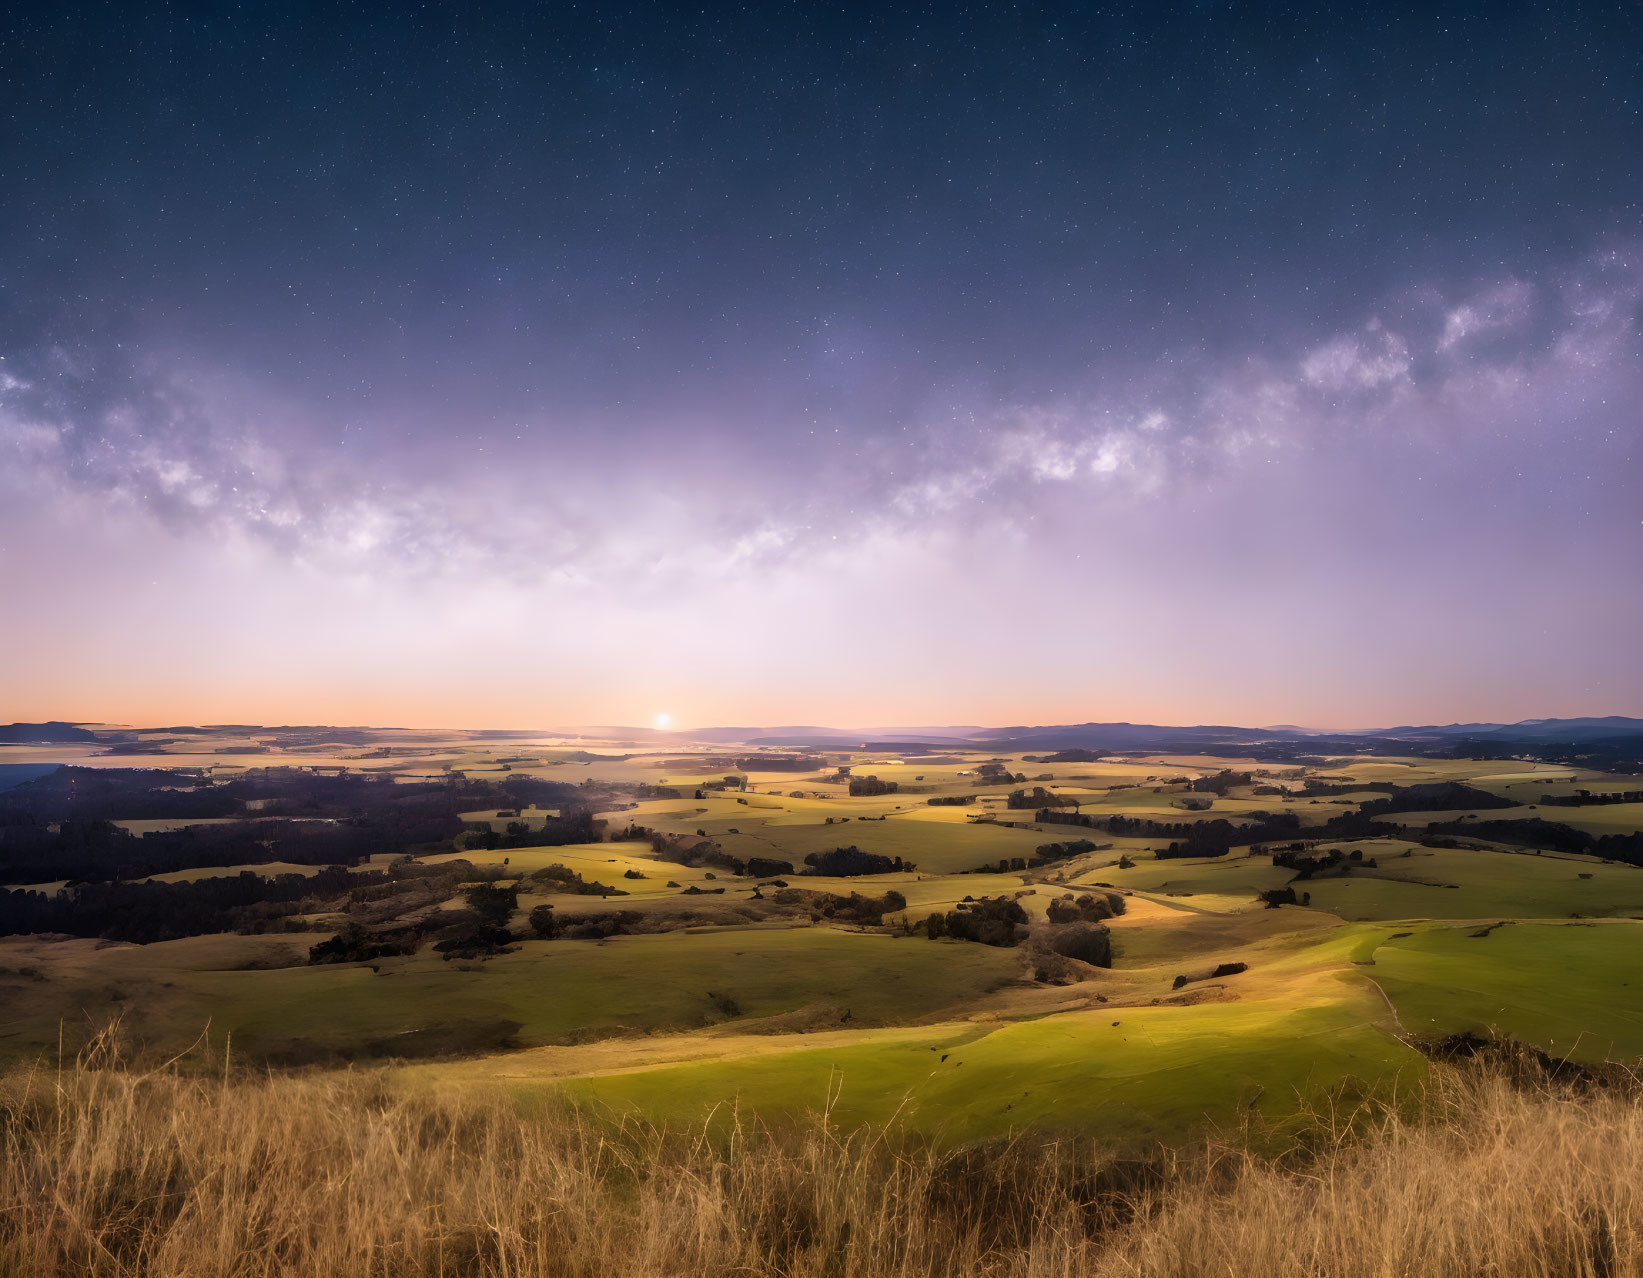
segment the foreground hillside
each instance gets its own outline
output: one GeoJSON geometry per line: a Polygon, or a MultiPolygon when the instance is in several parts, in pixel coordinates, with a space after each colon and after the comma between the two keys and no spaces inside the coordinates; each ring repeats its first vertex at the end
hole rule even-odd
{"type": "Polygon", "coordinates": [[[1096,1140],[1024,1138],[945,1151],[896,1124],[845,1131],[822,1116],[775,1130],[739,1114],[711,1127],[614,1124],[575,1110],[529,1106],[491,1091],[409,1092],[379,1073],[239,1074],[219,1056],[194,1073],[130,1073],[97,1049],[80,1069],[12,1073],[0,1081],[0,1272],[20,1274],[260,1276],[285,1274],[594,1276],[613,1275],[1136,1275],[1512,1275],[1629,1278],[1643,1272],[1643,1110],[1628,1079],[1559,1081],[1529,1058],[1437,1065],[1421,1094],[1391,1106],[1333,1101],[1290,1124],[1282,1142],[1257,1126],[1140,1159],[1117,1159],[1096,1140]]]}
{"type": "Polygon", "coordinates": [[[1643,1134],[1634,1073],[1643,1053],[1643,792],[1634,778],[1536,761],[1347,756],[1284,761],[1128,754],[636,753],[523,743],[195,743],[167,738],[140,761],[77,744],[17,761],[0,807],[0,1273],[755,1275],[1643,1274],[1643,1134]]]}

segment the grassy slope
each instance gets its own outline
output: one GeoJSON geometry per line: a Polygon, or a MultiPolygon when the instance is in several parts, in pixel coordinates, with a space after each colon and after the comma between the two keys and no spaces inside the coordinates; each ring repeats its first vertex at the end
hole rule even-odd
{"type": "Polygon", "coordinates": [[[841,1123],[882,1122],[898,1111],[906,1123],[956,1142],[1035,1126],[1095,1129],[1119,1142],[1177,1137],[1206,1120],[1236,1124],[1240,1110],[1255,1105],[1276,1114],[1350,1076],[1377,1083],[1420,1066],[1419,1057],[1386,1033],[1384,1004],[1363,986],[1333,980],[1303,999],[1297,995],[1192,1006],[1113,1007],[1004,1024],[975,1036],[972,1026],[914,1034],[890,1031],[862,1044],[748,1059],[698,1062],[575,1080],[571,1094],[655,1116],[693,1118],[730,1099],[762,1113],[799,1114],[827,1107],[841,1123]]]}
{"type": "Polygon", "coordinates": [[[1521,855],[1507,852],[1412,848],[1409,856],[1383,854],[1376,870],[1356,870],[1346,877],[1324,877],[1295,887],[1311,891],[1313,907],[1329,910],[1348,920],[1428,918],[1446,919],[1557,918],[1643,913],[1643,869],[1581,857],[1521,855]]]}
{"type": "Polygon", "coordinates": [[[1433,811],[1398,813],[1380,819],[1420,829],[1431,823],[1448,823],[1464,819],[1476,821],[1517,821],[1537,818],[1551,823],[1567,825],[1596,836],[1633,832],[1643,827],[1643,803],[1618,803],[1614,804],[1577,806],[1539,806],[1527,804],[1514,807],[1457,811],[1433,811]]]}
{"type": "Polygon", "coordinates": [[[490,1049],[509,1036],[524,1045],[704,1026],[727,1020],[726,998],[748,1019],[803,1012],[806,1023],[837,1025],[846,1014],[858,1025],[913,1019],[968,1005],[1020,977],[1020,959],[1012,952],[977,946],[933,946],[927,942],[808,927],[735,929],[615,938],[605,943],[526,941],[517,952],[480,962],[446,962],[430,951],[369,965],[288,966],[270,970],[236,970],[249,961],[297,957],[289,943],[271,938],[205,937],[142,947],[96,947],[95,943],[11,943],[0,966],[50,972],[48,980],[0,976],[11,1048],[39,1051],[55,1043],[59,1015],[73,1022],[123,1012],[132,1034],[163,1050],[181,1050],[208,1022],[250,1054],[289,1058],[309,1055],[490,1049]],[[507,1022],[519,1023],[516,1035],[499,1028],[507,1022]]]}
{"type": "MultiPolygon", "coordinates": [[[[853,800],[817,775],[754,774],[754,791],[647,801],[610,818],[683,834],[705,829],[731,853],[792,859],[847,843],[917,862],[916,873],[802,883],[835,892],[900,890],[914,919],[967,897],[1016,892],[1034,916],[1056,895],[1109,883],[1131,894],[1129,914],[1114,924],[1115,968],[1066,989],[1025,984],[1019,953],[810,927],[767,926],[576,942],[526,942],[515,955],[451,964],[430,953],[377,965],[310,968],[300,962],[316,937],[205,937],[140,949],[32,939],[0,941],[0,997],[7,1009],[0,1050],[23,1056],[55,1042],[59,1016],[93,1023],[119,1011],[152,1044],[180,1048],[207,1022],[251,1057],[490,1050],[509,1040],[527,1051],[417,1066],[414,1073],[444,1085],[510,1076],[529,1089],[552,1081],[618,1109],[682,1118],[732,1098],[772,1115],[832,1107],[841,1120],[881,1119],[903,1105],[912,1124],[956,1140],[1033,1125],[1120,1129],[1136,1139],[1179,1134],[1208,1117],[1231,1124],[1251,1103],[1272,1114],[1348,1076],[1378,1084],[1419,1065],[1398,1034],[1425,1037],[1488,1026],[1581,1059],[1643,1054],[1643,1016],[1626,958],[1643,937],[1630,922],[1571,928],[1568,916],[1643,913],[1643,872],[1580,858],[1424,849],[1390,838],[1356,843],[1379,867],[1296,885],[1312,893],[1312,909],[1262,910],[1255,895],[1292,878],[1264,856],[1155,861],[1156,840],[1091,836],[1114,847],[1028,874],[954,874],[1087,832],[1064,826],[1016,829],[969,823],[967,811],[1031,821],[1002,807],[1009,785],[976,789],[962,767],[869,760],[854,770],[977,799],[966,807],[929,808],[922,793],[853,800]],[[1247,961],[1249,972],[1213,983],[1202,979],[1217,962],[1247,961]],[[1566,921],[1515,924],[1473,939],[1478,924],[1508,918],[1566,921]]],[[[750,895],[752,883],[658,860],[639,842],[460,854],[525,874],[555,861],[631,894],[610,899],[525,893],[524,907],[551,899],[560,911],[730,909],[750,895]],[[680,897],[688,885],[727,888],[723,895],[680,897]]],[[[1084,810],[1184,821],[1290,808],[1312,823],[1344,810],[1340,804],[1235,793],[1200,813],[1175,808],[1181,793],[1147,782],[1223,766],[1212,760],[1040,765],[1010,758],[1011,769],[1080,799],[1084,810]]],[[[1343,759],[1322,774],[1334,782],[1463,780],[1526,801],[1594,778],[1500,762],[1343,759]]],[[[691,782],[682,769],[636,758],[617,764],[520,767],[552,778],[691,782]]],[[[1545,818],[1626,829],[1640,814],[1621,807],[1541,810],[1545,818]]],[[[474,771],[495,767],[488,754],[466,750],[453,758],[474,771]]]]}
{"type": "Polygon", "coordinates": [[[1464,1032],[1501,1034],[1524,1040],[1556,1056],[1586,1062],[1643,1057],[1643,974],[1636,959],[1643,953],[1643,924],[1628,919],[1595,923],[1508,923],[1478,937],[1479,927],[1434,927],[1386,941],[1374,951],[1373,975],[1397,1006],[1402,1023],[1409,1032],[1428,1039],[1464,1032]]]}

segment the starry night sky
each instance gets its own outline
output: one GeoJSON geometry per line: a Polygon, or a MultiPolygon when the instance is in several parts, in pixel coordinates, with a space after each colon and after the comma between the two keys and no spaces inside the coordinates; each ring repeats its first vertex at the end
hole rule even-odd
{"type": "Polygon", "coordinates": [[[0,637],[11,717],[524,726],[675,718],[685,723],[1286,722],[1338,726],[1643,711],[1643,17],[1633,5],[1316,6],[1032,6],[12,6],[0,20],[0,578],[16,618],[0,637]]]}

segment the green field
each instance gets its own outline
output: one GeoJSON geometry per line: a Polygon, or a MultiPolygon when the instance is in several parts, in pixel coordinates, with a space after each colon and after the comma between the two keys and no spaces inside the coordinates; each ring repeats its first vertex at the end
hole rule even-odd
{"type": "Polygon", "coordinates": [[[1538,806],[1526,804],[1518,807],[1442,812],[1424,812],[1402,813],[1387,819],[1418,828],[1430,823],[1450,822],[1462,819],[1476,821],[1520,820],[1536,818],[1558,824],[1567,825],[1594,835],[1629,833],[1643,828],[1643,804],[1631,803],[1575,806],[1538,806]]]}
{"type": "Polygon", "coordinates": [[[795,1115],[827,1109],[841,1123],[901,1121],[954,1142],[1031,1128],[1092,1130],[1120,1144],[1180,1136],[1207,1121],[1225,1122],[1254,1106],[1273,1116],[1350,1078],[1377,1085],[1420,1070],[1421,1058],[1375,1024],[1376,1000],[1343,988],[1335,1001],[1313,1003],[1280,999],[1189,1007],[1129,1007],[1076,1012],[1007,1024],[981,1032],[957,1025],[923,1032],[887,1032],[859,1045],[789,1052],[753,1060],[700,1062],[601,1076],[572,1084],[572,1093],[607,1105],[670,1117],[694,1117],[729,1102],[761,1113],[795,1115]]]}
{"type": "Polygon", "coordinates": [[[1367,856],[1380,845],[1377,868],[1355,870],[1343,877],[1321,877],[1303,885],[1310,891],[1313,905],[1350,920],[1426,918],[1451,919],[1594,917],[1643,913],[1643,870],[1586,857],[1471,850],[1430,849],[1391,841],[1363,844],[1367,856]]]}
{"type": "Polygon", "coordinates": [[[821,927],[716,929],[707,933],[617,937],[605,942],[527,941],[517,951],[480,962],[448,962],[430,953],[368,965],[249,967],[245,964],[295,959],[291,945],[254,938],[200,938],[141,947],[96,948],[81,942],[30,946],[28,954],[13,954],[5,967],[56,968],[48,981],[0,974],[0,990],[7,994],[9,1035],[41,1051],[56,1043],[58,1016],[80,1019],[119,1010],[133,1036],[161,1051],[181,1051],[208,1022],[248,1053],[290,1060],[482,1050],[507,1042],[531,1045],[689,1029],[787,1016],[801,1028],[880,1024],[973,1006],[1020,979],[1020,965],[1010,952],[982,946],[937,945],[821,927]]]}
{"type": "MultiPolygon", "coordinates": [[[[36,936],[0,939],[0,1052],[14,1059],[51,1055],[116,1017],[136,1047],[170,1055],[208,1031],[244,1059],[277,1063],[403,1060],[407,1078],[442,1087],[498,1082],[541,1096],[565,1094],[612,1111],[678,1119],[735,1106],[771,1117],[827,1110],[839,1123],[896,1120],[953,1142],[1028,1128],[1071,1128],[1135,1144],[1258,1113],[1276,1119],[1326,1090],[1388,1088],[1424,1069],[1420,1046],[1458,1033],[1501,1034],[1583,1062],[1643,1057],[1642,869],[1592,858],[1520,850],[1422,847],[1424,825],[1462,812],[1398,813],[1379,835],[1330,844],[1307,831],[1385,793],[1360,786],[1458,780],[1519,801],[1519,808],[1478,811],[1480,821],[1539,816],[1598,833],[1629,833],[1643,824],[1643,805],[1531,808],[1542,794],[1635,787],[1635,780],[1501,761],[1341,758],[1316,767],[1234,760],[1257,776],[1218,795],[1187,785],[1228,765],[1219,759],[1161,756],[1050,765],[1004,755],[1004,766],[1029,778],[975,784],[987,754],[936,763],[834,752],[813,773],[745,772],[670,755],[568,762],[568,751],[526,746],[503,754],[463,741],[369,763],[402,777],[523,775],[610,787],[674,785],[681,798],[637,798],[602,810],[608,834],[639,824],[645,838],[569,845],[425,850],[416,860],[429,871],[462,860],[520,890],[511,952],[454,960],[434,952],[310,966],[307,951],[348,921],[347,901],[297,915],[265,935],[208,935],[142,946],[36,936]],[[1295,812],[1311,852],[1354,851],[1363,859],[1304,877],[1243,845],[1220,857],[1158,859],[1169,837],[1048,824],[1004,801],[1022,783],[1076,799],[1080,813],[1179,823],[1295,812]],[[682,852],[705,838],[723,855],[790,861],[789,884],[814,892],[904,897],[877,925],[836,920],[806,908],[769,913],[774,888],[682,852]],[[1120,892],[1126,912],[1109,922],[1113,966],[1044,968],[1033,946],[1055,934],[1046,914],[1057,897],[1120,892]],[[1012,948],[924,938],[923,920],[975,898],[1014,897],[1028,916],[1027,944],[1012,948]],[[639,933],[598,940],[531,939],[524,920],[542,903],[568,922],[625,912],[639,933]],[[801,877],[805,856],[847,846],[905,860],[904,870],[858,878],[801,877]],[[905,787],[893,795],[851,798],[835,773],[839,764],[905,787]],[[621,895],[571,894],[530,875],[559,864],[621,895]],[[1078,856],[1026,868],[1041,845],[1085,838],[1099,846],[1078,856]],[[1291,886],[1307,903],[1267,909],[1259,894],[1291,886]],[[1340,796],[1301,795],[1306,778],[1355,788],[1340,796]],[[730,776],[737,786],[695,795],[696,786],[730,776]],[[970,802],[931,807],[929,797],[952,795],[970,802]]],[[[546,809],[506,818],[490,807],[461,813],[470,829],[542,828],[546,809]]],[[[311,872],[313,867],[274,863],[179,870],[156,878],[184,882],[217,874],[311,872]]],[[[412,918],[458,918],[469,883],[456,882],[412,918]]]]}
{"type": "Polygon", "coordinates": [[[1396,1005],[1404,1027],[1412,1034],[1431,1039],[1461,1033],[1510,1036],[1532,1044],[1557,1057],[1586,1062],[1643,1058],[1643,975],[1636,960],[1643,951],[1643,923],[1617,920],[1599,923],[1509,923],[1487,930],[1467,927],[1428,928],[1384,942],[1375,950],[1372,973],[1396,1005]]]}

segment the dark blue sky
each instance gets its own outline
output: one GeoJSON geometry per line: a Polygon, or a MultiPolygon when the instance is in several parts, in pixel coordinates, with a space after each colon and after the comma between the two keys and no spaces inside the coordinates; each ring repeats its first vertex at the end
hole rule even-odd
{"type": "MultiPolygon", "coordinates": [[[[54,659],[103,660],[60,583],[95,581],[104,600],[135,587],[125,556],[141,549],[144,602],[187,614],[201,581],[229,577],[259,598],[326,601],[336,677],[305,626],[214,616],[210,649],[267,644],[268,691],[247,690],[194,651],[195,623],[142,655],[149,699],[269,708],[307,688],[312,718],[457,714],[540,722],[665,699],[686,717],[826,717],[826,699],[770,650],[788,642],[797,667],[851,642],[854,600],[876,600],[863,659],[880,672],[849,706],[878,718],[1172,717],[1356,721],[1394,697],[1398,719],[1643,710],[1637,605],[1594,597],[1639,576],[1638,337],[1643,23],[1633,5],[852,7],[12,6],[0,27],[0,440],[15,489],[0,567],[58,609],[65,635],[41,637],[54,659]],[[468,675],[432,698],[433,673],[473,639],[463,624],[411,652],[399,620],[439,590],[538,637],[513,655],[581,675],[582,699],[468,675]],[[1059,592],[1052,624],[999,606],[980,629],[954,623],[981,579],[1059,592]],[[639,672],[640,650],[585,631],[595,614],[619,633],[668,633],[695,673],[639,672]],[[945,692],[1009,651],[1024,682],[944,707],[945,692]],[[1419,638],[1376,634],[1373,600],[1457,621],[1419,638]],[[1602,632],[1526,627],[1524,594],[1561,615],[1585,605],[1602,632]],[[798,591],[802,635],[783,639],[785,614],[762,587],[798,591]],[[1228,645],[1247,672],[1238,686],[1201,674],[1228,645]],[[356,614],[359,578],[392,595],[356,614]]],[[[63,671],[47,661],[42,708],[65,714],[63,671]]],[[[113,683],[73,711],[120,716],[113,683]]]]}

